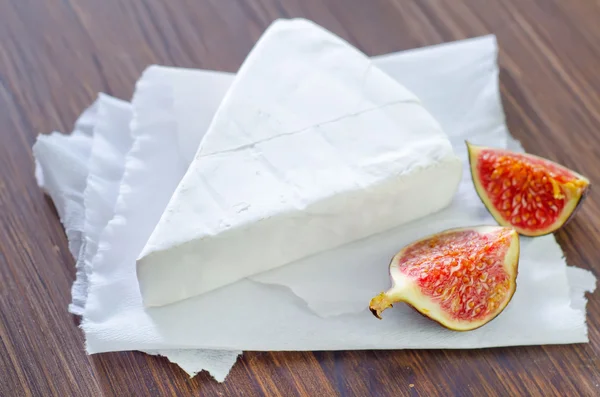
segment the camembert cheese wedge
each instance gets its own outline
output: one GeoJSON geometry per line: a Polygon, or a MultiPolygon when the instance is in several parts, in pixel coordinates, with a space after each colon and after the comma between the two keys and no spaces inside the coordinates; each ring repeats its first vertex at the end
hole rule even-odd
{"type": "Polygon", "coordinates": [[[302,258],[385,231],[440,210],[450,203],[461,178],[462,166],[442,129],[413,94],[374,65],[368,57],[335,35],[307,20],[279,20],[270,26],[247,57],[219,108],[187,172],[181,181],[137,262],[137,277],[145,306],[162,306],[214,290],[249,276],[285,265],[302,258]]]}

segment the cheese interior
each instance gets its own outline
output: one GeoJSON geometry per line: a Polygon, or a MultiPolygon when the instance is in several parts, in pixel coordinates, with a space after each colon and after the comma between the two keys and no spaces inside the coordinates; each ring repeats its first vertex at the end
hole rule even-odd
{"type": "Polygon", "coordinates": [[[145,306],[161,306],[204,293],[247,277],[389,229],[440,210],[450,203],[460,180],[462,167],[442,129],[413,94],[379,69],[363,54],[338,37],[306,20],[279,20],[269,27],[246,59],[218,110],[187,172],[177,188],[137,262],[137,276],[145,306]]]}

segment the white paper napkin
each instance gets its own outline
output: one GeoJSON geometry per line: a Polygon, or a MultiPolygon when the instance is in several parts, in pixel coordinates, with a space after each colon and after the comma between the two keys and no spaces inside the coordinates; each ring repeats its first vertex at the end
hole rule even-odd
{"type": "MultiPolygon", "coordinates": [[[[129,131],[132,112],[130,103],[100,94],[98,100],[80,116],[71,135],[56,133],[39,137],[33,149],[36,160],[36,175],[39,185],[52,197],[68,236],[70,249],[76,261],[77,274],[72,290],[72,303],[68,306],[71,313],[79,315],[83,313],[87,298],[88,278],[93,269],[93,261],[102,257],[95,254],[99,245],[110,244],[110,235],[104,233],[107,224],[114,217],[114,209],[125,165],[125,156],[131,147],[132,140],[129,131]]],[[[163,350],[148,350],[146,353],[165,356],[192,376],[205,369],[218,381],[222,382],[242,351],[215,351],[198,349],[184,350],[163,350]]]]}
{"type": "MultiPolygon", "coordinates": [[[[552,237],[529,243],[532,255],[544,250],[548,257],[537,257],[531,266],[521,264],[521,274],[525,266],[531,267],[529,279],[519,278],[519,290],[528,289],[529,284],[542,284],[540,290],[532,289],[521,296],[521,300],[535,299],[536,294],[548,295],[554,287],[544,285],[544,281],[555,281],[557,309],[543,304],[544,315],[537,317],[567,316],[561,325],[540,333],[538,327],[546,325],[542,317],[528,323],[529,327],[512,327],[523,331],[521,337],[509,332],[506,338],[494,338],[504,328],[511,332],[511,316],[518,319],[519,309],[509,316],[509,309],[516,305],[517,295],[505,313],[482,331],[508,316],[502,325],[468,338],[454,338],[446,344],[439,341],[449,336],[442,330],[427,332],[412,344],[404,335],[416,335],[405,326],[414,320],[421,331],[437,327],[428,321],[413,317],[411,313],[399,308],[384,319],[393,327],[387,327],[362,313],[352,314],[357,308],[364,308],[372,295],[387,286],[385,267],[390,256],[383,251],[397,250],[403,243],[402,233],[376,237],[373,242],[373,255],[367,252],[371,242],[363,242],[332,258],[352,259],[358,256],[378,267],[374,270],[360,266],[364,262],[354,261],[356,276],[365,277],[359,272],[366,270],[370,287],[364,288],[362,282],[358,283],[358,295],[341,284],[354,281],[353,277],[341,277],[328,258],[324,258],[325,269],[312,281],[330,278],[332,283],[325,288],[315,288],[314,284],[295,276],[298,264],[281,269],[281,274],[262,274],[257,281],[286,285],[284,289],[245,281],[238,284],[237,290],[220,291],[226,298],[211,321],[211,312],[192,311],[185,307],[174,310],[188,317],[200,312],[202,321],[183,322],[201,328],[205,325],[222,320],[240,329],[220,339],[217,344],[246,332],[266,342],[274,332],[288,332],[291,327],[271,327],[268,321],[263,324],[256,321],[235,321],[235,317],[249,318],[258,311],[271,311],[271,317],[277,317],[276,321],[289,321],[300,326],[299,332],[290,332],[288,338],[297,338],[295,346],[308,351],[319,337],[320,327],[333,328],[333,335],[338,334],[341,344],[324,345],[323,349],[349,348],[422,347],[475,347],[535,343],[572,343],[586,340],[584,291],[594,290],[595,281],[589,272],[569,267],[568,274],[572,284],[570,290],[567,283],[566,270],[560,249],[552,237]],[[374,331],[376,338],[358,343],[362,335],[374,331]],[[234,311],[236,303],[249,310],[240,310],[229,316],[228,301],[234,311]],[[345,312],[349,314],[321,320],[313,311],[325,317],[345,312]],[[303,327],[301,318],[308,318],[309,327],[303,327]],[[333,287],[339,289],[334,293],[324,293],[333,287]],[[245,293],[254,293],[254,304],[249,301],[253,298],[245,293]],[[363,322],[368,327],[361,330],[363,322]]],[[[377,58],[379,65],[417,94],[452,136],[464,154],[460,140],[464,137],[480,138],[479,142],[504,146],[508,137],[503,121],[496,80],[495,40],[491,37],[462,42],[377,58]]],[[[133,194],[127,180],[134,181],[148,171],[143,160],[153,158],[146,149],[154,140],[172,145],[171,162],[160,163],[172,167],[169,178],[178,172],[182,174],[231,79],[227,74],[176,70],[158,68],[149,70],[138,86],[139,91],[151,92],[152,97],[135,95],[141,110],[149,113],[138,113],[138,122],[134,124],[138,146],[130,155],[127,168],[130,174],[121,189],[121,197],[133,194]],[[152,114],[157,98],[165,108],[173,111],[166,116],[160,112],[152,114]],[[158,139],[158,135],[140,135],[139,130],[149,127],[165,141],[158,139]],[[159,81],[148,81],[148,75],[153,73],[159,81]],[[175,140],[168,132],[176,130],[175,140]],[[192,96],[196,101],[186,101],[192,96]]],[[[105,312],[97,322],[89,322],[88,348],[92,351],[136,349],[135,335],[126,330],[123,317],[100,304],[100,310],[105,312]]],[[[166,342],[171,331],[161,335],[160,323],[153,324],[152,317],[142,323],[143,345],[160,346],[171,346],[173,342],[166,342]]],[[[120,280],[106,278],[116,275],[131,276],[127,271],[114,273],[115,269],[101,269],[98,287],[112,289],[120,280]]],[[[466,184],[459,197],[468,200],[470,211],[476,211],[478,220],[487,214],[466,184]]],[[[472,214],[465,214],[466,218],[440,218],[440,214],[424,228],[435,229],[462,219],[466,222],[472,214]]],[[[53,166],[45,174],[65,175],[67,167],[60,168],[60,162],[53,158],[47,162],[53,166]]],[[[83,144],[74,149],[85,164],[90,148],[83,144]]],[[[65,223],[71,243],[76,241],[74,230],[80,234],[82,227],[70,226],[65,223]]],[[[221,356],[214,357],[192,361],[206,366],[222,360],[221,356]]],[[[60,191],[52,196],[56,203],[71,190],[59,187],[60,191]]],[[[131,219],[118,214],[113,222],[118,224],[131,219]]],[[[159,321],[174,313],[155,313],[159,321]]],[[[202,310],[202,301],[192,304],[192,309],[202,310]]],[[[135,313],[135,302],[129,302],[126,306],[135,313]]],[[[133,211],[126,202],[120,205],[128,211],[133,211]]],[[[525,302],[531,307],[536,307],[537,301],[525,302]]],[[[202,336],[210,338],[214,336],[204,330],[202,336]]],[[[135,291],[125,296],[135,298],[135,291]]],[[[79,137],[74,133],[72,144],[79,137]]],[[[412,234],[406,238],[415,239],[416,235],[412,234]]],[[[60,150],[67,149],[66,143],[60,150]]]]}
{"type": "MultiPolygon", "coordinates": [[[[509,345],[586,342],[585,312],[572,308],[565,264],[559,247],[552,236],[532,240],[524,239],[517,293],[506,311],[490,324],[474,332],[458,333],[441,328],[404,307],[395,308],[381,321],[376,321],[366,309],[369,298],[387,286],[386,274],[389,257],[406,243],[426,234],[453,226],[489,223],[491,219],[468,184],[463,184],[453,206],[447,210],[394,231],[307,259],[259,278],[271,284],[248,279],[199,297],[167,307],[145,310],[142,305],[135,277],[135,260],[187,166],[181,147],[181,141],[192,142],[194,138],[180,138],[185,131],[195,134],[197,143],[211,117],[197,101],[216,103],[223,97],[227,76],[206,72],[152,67],[145,72],[134,95],[133,148],[128,157],[115,217],[108,227],[114,235],[114,244],[106,249],[104,258],[94,268],[83,324],[89,353],[118,350],[172,348],[239,349],[248,350],[325,350],[411,348],[472,348],[509,345]],[[298,267],[305,268],[290,278],[289,273],[298,267]],[[187,111],[178,106],[186,103],[187,111]]],[[[488,37],[423,51],[414,51],[381,60],[381,67],[415,92],[438,119],[455,142],[457,151],[465,153],[462,140],[468,138],[476,142],[505,148],[508,136],[500,107],[495,58],[495,39],[488,37]],[[440,51],[432,58],[431,51],[440,51]]]]}
{"type": "Polygon", "coordinates": [[[69,244],[69,249],[76,261],[76,280],[72,288],[72,303],[69,307],[70,312],[78,314],[83,313],[83,303],[79,297],[87,295],[87,276],[84,269],[84,260],[86,240],[84,228],[85,224],[84,192],[88,173],[88,162],[92,146],[92,136],[96,119],[97,103],[95,103],[84,111],[75,124],[73,132],[69,135],[65,135],[55,132],[49,135],[40,135],[33,147],[33,153],[36,160],[36,178],[39,186],[52,198],[66,233],[69,244]]]}

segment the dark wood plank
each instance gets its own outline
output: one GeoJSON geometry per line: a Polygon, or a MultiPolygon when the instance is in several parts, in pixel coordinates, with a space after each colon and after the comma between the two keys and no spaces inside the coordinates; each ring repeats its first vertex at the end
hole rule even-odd
{"type": "MultiPolygon", "coordinates": [[[[70,396],[223,395],[273,396],[314,395],[402,395],[421,396],[448,395],[481,395],[600,396],[600,292],[590,296],[588,320],[590,343],[582,345],[486,349],[474,351],[372,351],[284,353],[246,353],[235,366],[225,384],[217,384],[204,373],[191,380],[168,360],[133,352],[85,356],[82,337],[73,318],[66,311],[74,270],[62,229],[53,209],[35,185],[30,147],[38,132],[68,131],[80,111],[101,91],[126,99],[130,97],[135,81],[146,65],[154,63],[235,71],[263,30],[277,17],[307,17],[335,32],[371,56],[495,32],[500,43],[501,84],[508,125],[527,150],[558,161],[586,173],[594,184],[600,182],[600,74],[596,72],[600,59],[600,3],[589,0],[370,0],[170,0],[0,0],[0,396],[70,396]]],[[[600,239],[600,199],[594,190],[575,219],[557,235],[570,264],[600,273],[597,243],[600,239]]]]}

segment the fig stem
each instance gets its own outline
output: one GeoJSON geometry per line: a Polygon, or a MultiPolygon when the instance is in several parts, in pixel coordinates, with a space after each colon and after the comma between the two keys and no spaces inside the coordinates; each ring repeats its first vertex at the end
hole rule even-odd
{"type": "Polygon", "coordinates": [[[378,318],[378,319],[382,319],[381,314],[385,309],[391,308],[396,301],[391,298],[386,292],[382,292],[371,299],[369,307],[374,316],[378,318]]]}

